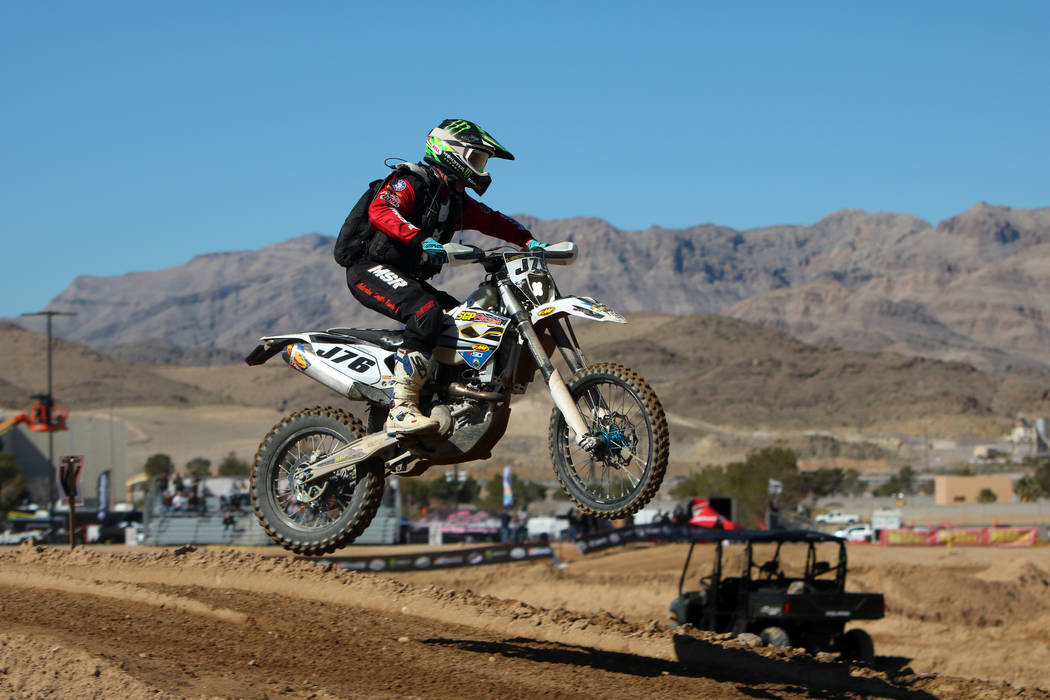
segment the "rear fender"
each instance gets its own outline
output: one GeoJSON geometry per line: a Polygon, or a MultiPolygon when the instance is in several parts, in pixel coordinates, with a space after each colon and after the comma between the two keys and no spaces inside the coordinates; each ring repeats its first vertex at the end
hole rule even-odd
{"type": "Polygon", "coordinates": [[[534,325],[546,319],[574,316],[590,320],[605,322],[627,323],[625,318],[610,307],[597,300],[587,297],[564,297],[550,303],[538,306],[531,311],[531,320],[534,325]]]}
{"type": "Polygon", "coordinates": [[[312,342],[308,334],[291,334],[293,335],[273,336],[260,338],[260,342],[245,359],[246,364],[254,366],[263,364],[283,350],[287,345],[295,343],[304,343],[308,345],[312,342]]]}

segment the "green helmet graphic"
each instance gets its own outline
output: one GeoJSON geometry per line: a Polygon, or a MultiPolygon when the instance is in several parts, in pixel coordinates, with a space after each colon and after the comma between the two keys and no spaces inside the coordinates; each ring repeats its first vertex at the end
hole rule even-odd
{"type": "Polygon", "coordinates": [[[469,121],[457,119],[446,119],[437,127],[430,131],[426,144],[424,161],[433,164],[452,176],[460,179],[482,196],[491,183],[491,177],[485,168],[490,157],[513,160],[514,156],[482,128],[469,121]]]}

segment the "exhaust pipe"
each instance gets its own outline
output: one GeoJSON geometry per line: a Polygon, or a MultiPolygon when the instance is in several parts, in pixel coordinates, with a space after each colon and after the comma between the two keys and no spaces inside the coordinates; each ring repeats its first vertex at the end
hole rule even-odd
{"type": "Polygon", "coordinates": [[[507,397],[506,393],[496,392],[489,392],[472,389],[459,382],[453,382],[448,385],[447,390],[450,395],[465,398],[482,401],[497,402],[505,401],[507,397]]]}
{"type": "Polygon", "coordinates": [[[354,380],[339,372],[316,356],[312,348],[304,343],[296,343],[285,346],[280,356],[288,365],[343,396],[353,399],[358,399],[362,398],[357,390],[353,388],[354,380]]]}

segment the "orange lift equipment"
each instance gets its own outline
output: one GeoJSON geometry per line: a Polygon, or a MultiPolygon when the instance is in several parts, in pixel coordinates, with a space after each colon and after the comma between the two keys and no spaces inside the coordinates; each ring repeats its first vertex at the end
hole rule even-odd
{"type": "Polygon", "coordinates": [[[11,418],[0,422],[0,436],[14,429],[18,425],[24,422],[30,430],[40,432],[67,431],[67,422],[68,412],[66,408],[53,406],[50,398],[46,395],[36,395],[29,411],[18,414],[11,418]]]}

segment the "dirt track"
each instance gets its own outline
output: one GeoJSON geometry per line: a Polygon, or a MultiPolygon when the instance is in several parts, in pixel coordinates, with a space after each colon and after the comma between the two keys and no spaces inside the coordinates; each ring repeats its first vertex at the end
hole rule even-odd
{"type": "Polygon", "coordinates": [[[0,695],[15,697],[591,697],[610,698],[761,697],[1050,698],[1046,682],[1050,577],[1046,548],[986,556],[961,553],[945,562],[878,561],[874,547],[851,555],[860,585],[887,588],[891,611],[872,631],[880,658],[875,669],[809,656],[797,650],[777,651],[711,635],[675,636],[663,623],[683,551],[671,546],[627,550],[575,560],[564,570],[543,562],[397,576],[347,572],[313,562],[228,550],[203,551],[39,548],[27,545],[0,553],[0,695]],[[947,659],[960,654],[963,673],[943,670],[950,667],[920,649],[942,641],[943,627],[957,627],[965,637],[939,651],[947,659]],[[982,580],[981,605],[969,606],[959,595],[982,580]],[[919,650],[905,656],[893,651],[909,643],[919,650]]]}

